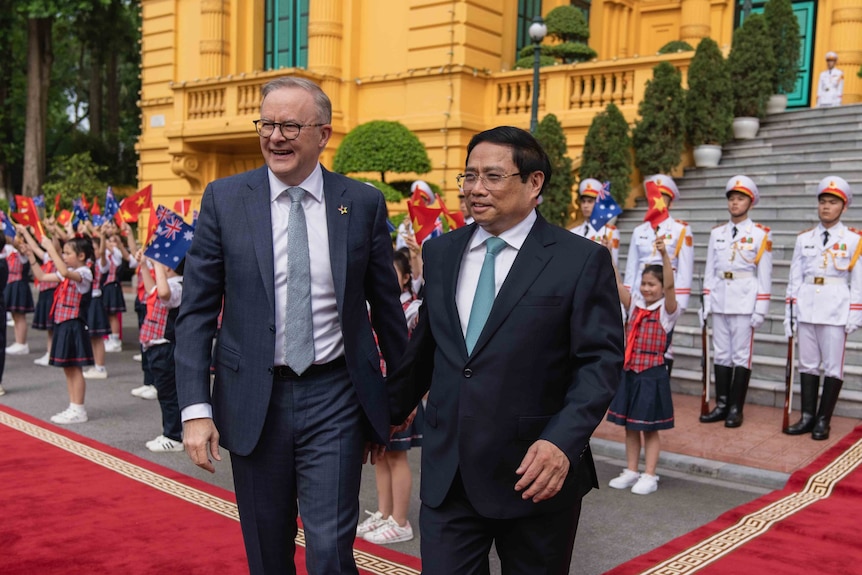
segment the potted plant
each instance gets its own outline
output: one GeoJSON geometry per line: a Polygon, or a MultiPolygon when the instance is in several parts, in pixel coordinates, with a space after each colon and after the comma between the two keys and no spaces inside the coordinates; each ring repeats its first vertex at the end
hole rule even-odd
{"type": "Polygon", "coordinates": [[[800,68],[799,63],[801,44],[800,28],[798,20],[793,11],[791,0],[769,0],[764,9],[764,16],[772,42],[775,65],[773,76],[773,92],[767,104],[767,114],[779,113],[785,111],[787,104],[787,94],[792,93],[795,89],[800,68]]]}
{"type": "Polygon", "coordinates": [[[730,76],[727,64],[716,42],[708,37],[704,37],[699,43],[688,71],[688,89],[685,95],[685,131],[689,143],[693,148],[696,167],[716,167],[720,161],[723,145],[730,140],[732,132],[733,104],[731,93],[730,76]]]}
{"type": "MultiPolygon", "coordinates": [[[[555,44],[541,46],[541,53],[540,66],[552,65],[558,63],[566,64],[591,60],[598,55],[587,43],[590,35],[588,22],[581,10],[572,5],[563,5],[555,8],[548,13],[545,18],[549,37],[559,42],[555,44]]],[[[515,64],[515,68],[533,68],[534,49],[532,45],[526,45],[519,53],[519,58],[515,64]]]]}
{"type": "Polygon", "coordinates": [[[635,164],[643,178],[660,173],[669,174],[680,163],[684,142],[684,94],[681,84],[681,74],[674,66],[667,62],[662,62],[653,68],[653,79],[647,82],[643,99],[639,104],[638,112],[641,117],[636,123],[632,133],[632,139],[635,155],[635,164]]]}
{"type": "Polygon", "coordinates": [[[731,50],[728,60],[734,105],[734,114],[733,127],[734,137],[738,139],[753,139],[759,129],[760,120],[765,117],[767,100],[772,93],[772,82],[775,63],[771,39],[769,38],[764,17],[760,14],[751,14],[734,33],[731,50]]]}

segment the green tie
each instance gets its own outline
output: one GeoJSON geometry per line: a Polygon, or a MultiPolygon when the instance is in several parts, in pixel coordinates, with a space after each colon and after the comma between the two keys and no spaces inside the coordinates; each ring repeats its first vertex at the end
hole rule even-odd
{"type": "Polygon", "coordinates": [[[496,237],[490,237],[485,241],[486,253],[480,274],[469,318],[465,339],[468,354],[471,354],[490,313],[495,297],[495,259],[497,254],[507,245],[505,241],[496,237]]]}

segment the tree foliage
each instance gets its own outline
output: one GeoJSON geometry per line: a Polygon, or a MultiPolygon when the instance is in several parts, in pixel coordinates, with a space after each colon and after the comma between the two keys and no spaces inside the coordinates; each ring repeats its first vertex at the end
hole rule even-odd
{"type": "Polygon", "coordinates": [[[631,148],[632,144],[628,124],[618,107],[610,102],[605,110],[594,117],[586,136],[579,174],[580,181],[586,178],[594,178],[602,182],[609,181],[612,196],[620,205],[624,204],[630,191],[632,166],[631,159],[631,148]]]}
{"type": "Polygon", "coordinates": [[[734,104],[734,117],[756,117],[762,119],[765,115],[767,102],[772,93],[773,75],[775,64],[771,39],[768,34],[764,17],[760,14],[751,14],[745,20],[742,26],[734,32],[731,50],[728,60],[734,104]]]}
{"type": "Polygon", "coordinates": [[[768,0],[763,13],[772,42],[773,54],[776,60],[772,82],[774,93],[790,93],[794,91],[799,73],[799,65],[801,45],[801,39],[799,22],[793,11],[791,0],[768,0]]]}
{"type": "Polygon", "coordinates": [[[572,207],[571,203],[574,180],[572,173],[572,161],[567,155],[567,142],[562,126],[554,114],[548,114],[537,125],[535,137],[540,143],[549,157],[552,173],[552,177],[542,193],[542,202],[538,209],[548,221],[557,225],[566,227],[570,218],[572,207]]]}
{"type": "Polygon", "coordinates": [[[636,165],[643,177],[659,173],[668,173],[680,163],[684,142],[684,96],[681,84],[681,73],[668,62],[662,62],[653,68],[653,78],[647,82],[644,97],[639,106],[638,111],[641,119],[637,121],[632,134],[636,165]]]}
{"type": "MultiPolygon", "coordinates": [[[[596,57],[597,53],[586,44],[590,35],[588,22],[580,9],[571,5],[563,5],[555,8],[546,15],[545,20],[549,37],[558,41],[555,45],[541,45],[541,53],[540,66],[546,66],[558,63],[568,63],[588,61],[596,57]]],[[[534,61],[534,48],[531,44],[522,48],[519,53],[519,58],[515,64],[515,68],[532,68],[534,61]]]]}
{"type": "Polygon", "coordinates": [[[688,71],[688,89],[685,95],[685,117],[687,138],[692,147],[706,144],[722,145],[731,140],[732,134],[733,104],[728,66],[716,42],[709,37],[705,37],[700,41],[688,71]]]}
{"type": "Polygon", "coordinates": [[[369,172],[380,172],[380,181],[385,182],[385,172],[425,174],[431,170],[431,163],[424,145],[415,134],[399,122],[378,120],[359,125],[347,134],[337,150],[333,162],[333,170],[342,173],[369,172]]]}
{"type": "Polygon", "coordinates": [[[688,42],[680,40],[676,40],[669,42],[660,48],[658,51],[659,54],[669,54],[673,53],[689,51],[693,51],[694,49],[688,42]]]}
{"type": "Polygon", "coordinates": [[[42,191],[45,195],[48,203],[52,202],[54,197],[59,193],[61,198],[61,207],[70,208],[73,200],[81,196],[89,198],[99,197],[100,205],[104,205],[104,199],[107,185],[102,178],[107,169],[95,163],[88,152],[68,156],[60,156],[55,159],[50,173],[46,182],[42,187],[42,191]]]}

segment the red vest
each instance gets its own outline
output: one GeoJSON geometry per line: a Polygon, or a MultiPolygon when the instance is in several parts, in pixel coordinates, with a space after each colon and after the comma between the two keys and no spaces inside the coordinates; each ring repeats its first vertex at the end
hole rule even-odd
{"type": "Polygon", "coordinates": [[[139,341],[144,344],[156,340],[163,339],[174,340],[174,325],[178,309],[170,310],[162,301],[158,296],[157,290],[155,288],[146,300],[147,309],[146,316],[141,326],[139,334],[139,341]]]}
{"type": "Polygon", "coordinates": [[[109,269],[106,278],[105,277],[104,282],[96,285],[103,285],[116,282],[117,280],[117,274],[118,266],[114,262],[113,257],[108,257],[107,259],[109,263],[109,269]]]}
{"type": "Polygon", "coordinates": [[[651,311],[636,306],[634,312],[627,325],[627,334],[624,369],[628,371],[639,373],[648,369],[665,363],[664,354],[667,348],[667,334],[661,324],[660,315],[662,311],[661,307],[651,311]]]}
{"type": "Polygon", "coordinates": [[[81,294],[74,283],[69,278],[65,278],[56,289],[50,314],[53,319],[54,324],[57,324],[74,319],[81,319],[85,320],[91,297],[90,293],[85,294],[81,294]]]}
{"type": "MultiPolygon", "coordinates": [[[[38,281],[37,279],[36,284],[40,292],[43,292],[52,289],[56,288],[58,284],[54,281],[38,281]]],[[[42,271],[46,274],[54,274],[56,270],[56,266],[55,266],[53,261],[49,260],[41,265],[42,271]]]]}
{"type": "Polygon", "coordinates": [[[16,282],[22,280],[23,274],[23,268],[24,268],[21,256],[16,252],[12,252],[6,257],[9,271],[7,282],[10,283],[16,282]]]}

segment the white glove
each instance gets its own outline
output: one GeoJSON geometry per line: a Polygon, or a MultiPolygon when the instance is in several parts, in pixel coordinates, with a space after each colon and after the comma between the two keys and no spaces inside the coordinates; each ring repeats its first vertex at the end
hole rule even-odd
{"type": "Polygon", "coordinates": [[[791,322],[790,318],[786,318],[783,322],[784,329],[786,338],[792,337],[795,330],[795,322],[791,322]]]}
{"type": "Polygon", "coordinates": [[[702,329],[704,327],[708,318],[708,310],[704,308],[700,308],[698,311],[699,325],[702,329]]]}
{"type": "Polygon", "coordinates": [[[860,326],[854,323],[848,323],[845,327],[845,333],[849,335],[856,331],[860,326]]]}
{"type": "Polygon", "coordinates": [[[753,329],[759,328],[763,323],[765,319],[763,315],[755,312],[752,316],[750,324],[753,329]]]}

